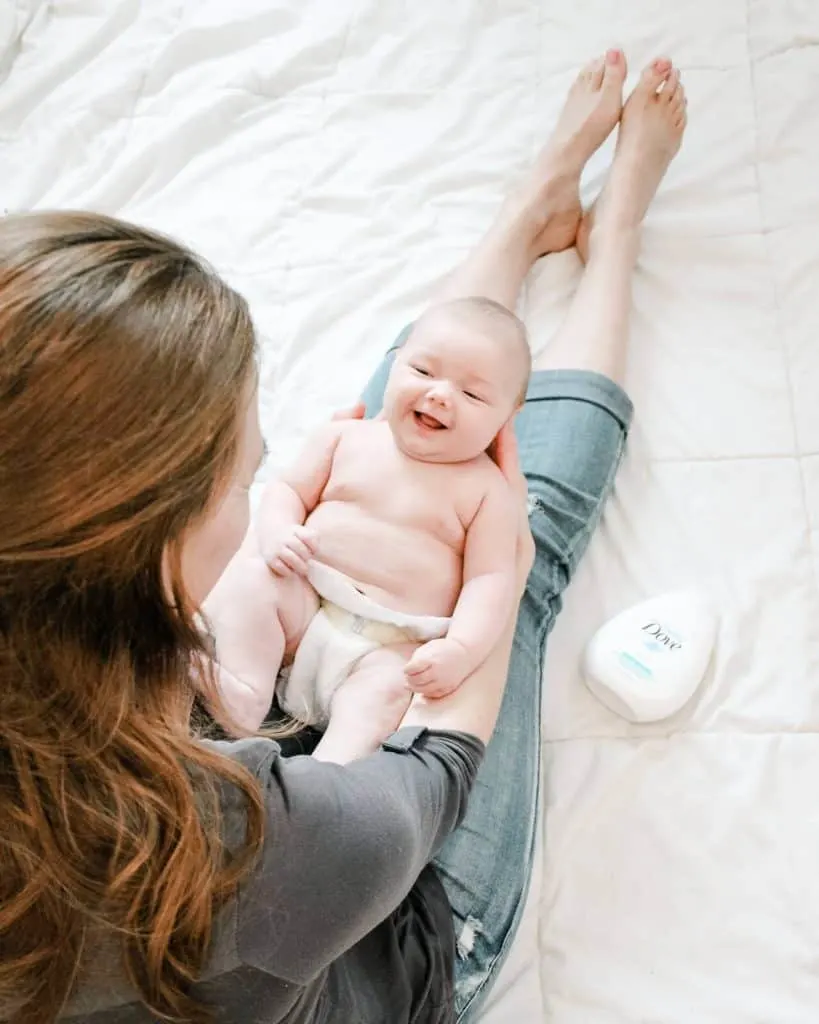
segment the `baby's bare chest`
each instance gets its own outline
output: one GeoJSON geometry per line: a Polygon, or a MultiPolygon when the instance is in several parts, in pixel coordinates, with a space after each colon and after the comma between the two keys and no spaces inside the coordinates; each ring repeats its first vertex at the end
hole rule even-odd
{"type": "Polygon", "coordinates": [[[322,502],[339,502],[353,505],[372,518],[394,525],[432,533],[454,547],[462,546],[466,526],[477,511],[483,492],[480,473],[474,465],[428,463],[407,457],[398,450],[390,436],[389,443],[382,438],[361,438],[339,445],[327,485],[322,496],[322,502]]]}

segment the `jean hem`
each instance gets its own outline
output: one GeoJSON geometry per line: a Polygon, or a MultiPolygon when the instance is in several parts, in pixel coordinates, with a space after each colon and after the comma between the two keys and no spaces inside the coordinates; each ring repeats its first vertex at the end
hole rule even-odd
{"type": "Polygon", "coordinates": [[[633,416],[634,410],[633,403],[621,386],[606,376],[595,371],[579,370],[546,370],[533,373],[527,393],[526,403],[553,400],[570,399],[588,402],[598,406],[611,414],[620,424],[624,431],[628,432],[633,416]]]}

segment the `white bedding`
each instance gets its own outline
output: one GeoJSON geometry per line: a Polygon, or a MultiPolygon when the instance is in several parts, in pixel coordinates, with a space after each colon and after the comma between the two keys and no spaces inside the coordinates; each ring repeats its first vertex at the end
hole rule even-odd
{"type": "MultiPolygon", "coordinates": [[[[664,51],[680,62],[690,97],[690,128],[649,219],[637,282],[630,384],[638,416],[629,456],[600,532],[570,592],[546,662],[544,827],[536,879],[523,928],[484,1019],[567,1024],[812,1024],[819,1019],[819,344],[819,5],[813,0],[576,0],[403,0],[6,0],[0,10],[0,201],[5,209],[82,206],[123,215],[178,235],[206,255],[251,301],[264,343],[263,412],[274,467],[288,458],[306,429],[355,396],[386,344],[486,225],[504,189],[533,155],[577,66],[608,44],[624,45],[633,68],[664,51]],[[632,727],[597,704],[579,681],[578,652],[599,621],[637,599],[694,580],[707,582],[721,597],[724,615],[715,665],[699,698],[672,722],[632,727]]],[[[580,270],[571,252],[542,263],[527,294],[526,315],[538,348],[547,343],[580,270]]],[[[607,147],[590,168],[588,196],[598,189],[610,152],[607,147]]]]}

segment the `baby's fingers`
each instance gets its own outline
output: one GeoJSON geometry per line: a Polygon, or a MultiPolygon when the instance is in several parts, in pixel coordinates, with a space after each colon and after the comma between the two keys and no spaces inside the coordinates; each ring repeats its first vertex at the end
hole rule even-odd
{"type": "Polygon", "coordinates": [[[413,677],[407,684],[408,688],[413,692],[430,699],[437,699],[445,696],[452,692],[454,688],[448,683],[441,680],[432,669],[429,673],[419,677],[413,677]]]}
{"type": "Polygon", "coordinates": [[[433,684],[436,680],[436,671],[434,667],[425,662],[419,665],[413,664],[411,660],[404,668],[408,688],[416,692],[425,692],[425,687],[433,684]]]}
{"type": "Polygon", "coordinates": [[[293,536],[290,543],[299,550],[295,543],[296,541],[306,550],[303,556],[308,558],[317,554],[319,543],[317,533],[309,527],[303,526],[296,526],[293,530],[293,536]]]}
{"type": "Polygon", "coordinates": [[[428,658],[423,655],[416,652],[409,660],[405,666],[404,670],[406,675],[414,677],[430,670],[431,666],[428,658]]]}
{"type": "Polygon", "coordinates": [[[268,564],[269,568],[274,575],[285,577],[292,575],[293,570],[289,567],[281,557],[275,556],[268,564]]]}
{"type": "Polygon", "coordinates": [[[449,684],[437,681],[426,686],[423,692],[423,696],[432,699],[439,699],[452,693],[455,688],[449,684]]]}
{"type": "Polygon", "coordinates": [[[283,563],[289,571],[305,577],[308,571],[307,561],[296,552],[289,547],[285,547],[280,552],[276,560],[277,563],[283,563]]]}
{"type": "Polygon", "coordinates": [[[406,685],[411,692],[425,696],[429,696],[429,692],[436,684],[434,675],[423,673],[425,674],[415,675],[408,677],[406,685]]]}
{"type": "Polygon", "coordinates": [[[306,564],[315,554],[317,546],[315,540],[307,538],[294,534],[283,546],[280,554],[286,552],[290,552],[306,564]]]}

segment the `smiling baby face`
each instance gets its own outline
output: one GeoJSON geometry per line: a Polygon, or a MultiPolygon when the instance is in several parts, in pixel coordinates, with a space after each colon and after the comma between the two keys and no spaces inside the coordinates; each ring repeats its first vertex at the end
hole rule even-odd
{"type": "Polygon", "coordinates": [[[420,318],[396,359],[387,385],[384,404],[385,414],[399,448],[408,456],[430,462],[451,463],[469,461],[485,451],[522,402],[532,365],[524,326],[514,315],[489,299],[459,299],[432,308],[420,318]]]}

